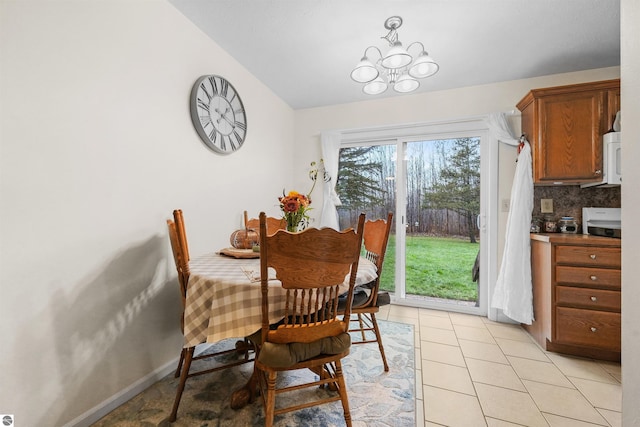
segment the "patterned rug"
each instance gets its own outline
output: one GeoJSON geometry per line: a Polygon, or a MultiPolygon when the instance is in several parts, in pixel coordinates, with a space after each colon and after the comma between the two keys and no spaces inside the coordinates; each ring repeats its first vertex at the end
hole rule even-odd
{"type": "MultiPolygon", "coordinates": [[[[373,426],[415,427],[415,385],[414,334],[412,325],[385,321],[379,321],[390,372],[384,372],[377,344],[352,345],[350,355],[342,361],[348,390],[350,409],[354,427],[373,426]]],[[[167,419],[172,407],[178,380],[171,374],[116,409],[93,425],[98,427],[159,426],[191,427],[254,426],[264,425],[262,402],[258,396],[255,402],[239,410],[232,410],[229,405],[231,393],[245,384],[251,374],[252,363],[192,378],[187,381],[176,422],[170,424],[167,419]]],[[[345,426],[340,401],[276,416],[275,426],[345,426]]],[[[280,376],[284,381],[295,381],[295,376],[314,375],[309,371],[288,372],[280,376]]],[[[313,394],[333,393],[314,387],[306,390],[313,394]]],[[[211,346],[207,351],[219,345],[231,346],[234,340],[211,346]]],[[[306,391],[297,391],[294,395],[306,391]]],[[[202,364],[208,361],[198,361],[202,364]]]]}

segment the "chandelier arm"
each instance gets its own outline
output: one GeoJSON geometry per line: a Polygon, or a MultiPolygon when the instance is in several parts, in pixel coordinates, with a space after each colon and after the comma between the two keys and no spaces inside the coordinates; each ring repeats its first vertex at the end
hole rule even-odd
{"type": "Polygon", "coordinates": [[[379,48],[375,46],[372,45],[372,46],[367,47],[364,52],[364,57],[367,57],[367,53],[369,50],[370,49],[374,49],[378,52],[379,58],[375,63],[377,64],[381,59],[383,56],[379,48]]]}
{"type": "Polygon", "coordinates": [[[416,42],[413,42],[407,46],[406,50],[409,51],[410,48],[414,45],[420,45],[421,49],[421,52],[426,52],[426,50],[422,42],[418,41],[414,41],[416,42]]]}

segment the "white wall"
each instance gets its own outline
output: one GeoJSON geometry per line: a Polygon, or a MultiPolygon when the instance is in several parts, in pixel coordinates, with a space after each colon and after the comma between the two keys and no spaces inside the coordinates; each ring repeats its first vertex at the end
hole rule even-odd
{"type": "Polygon", "coordinates": [[[622,248],[622,339],[623,415],[623,427],[640,426],[640,299],[640,265],[639,261],[640,247],[640,222],[637,217],[640,210],[640,193],[637,189],[637,185],[640,181],[640,169],[638,165],[640,157],[640,31],[637,26],[640,21],[640,3],[636,0],[621,0],[621,106],[623,149],[622,169],[624,173],[624,184],[621,194],[623,233],[622,248]]]}
{"type": "Polygon", "coordinates": [[[240,227],[242,211],[278,213],[277,196],[292,179],[293,111],[165,1],[0,1],[1,130],[0,161],[0,258],[1,290],[0,413],[15,415],[18,426],[58,426],[75,419],[148,375],[172,369],[181,346],[178,291],[166,233],[166,219],[176,207],[184,210],[192,255],[226,248],[231,232],[240,227]],[[189,108],[190,87],[202,74],[219,74],[228,78],[242,96],[248,117],[248,138],[242,150],[224,158],[205,149],[191,123],[189,108]]]}

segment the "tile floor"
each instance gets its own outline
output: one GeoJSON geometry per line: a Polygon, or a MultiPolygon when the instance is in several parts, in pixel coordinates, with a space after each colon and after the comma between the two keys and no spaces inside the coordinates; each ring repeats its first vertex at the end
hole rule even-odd
{"type": "Polygon", "coordinates": [[[520,326],[493,322],[484,317],[435,310],[389,305],[380,310],[379,319],[408,323],[415,325],[417,426],[468,426],[472,427],[541,426],[559,427],[600,426],[621,427],[621,370],[619,364],[560,355],[542,350],[520,326]]]}

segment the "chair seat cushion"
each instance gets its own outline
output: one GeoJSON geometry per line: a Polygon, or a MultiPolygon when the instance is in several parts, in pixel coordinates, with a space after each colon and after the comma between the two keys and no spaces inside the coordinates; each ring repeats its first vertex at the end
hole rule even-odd
{"type": "MultiPolygon", "coordinates": [[[[369,289],[364,289],[357,287],[354,291],[352,304],[352,308],[359,307],[366,303],[369,298],[369,289]]],[[[338,311],[343,312],[346,306],[346,304],[348,293],[346,293],[339,296],[338,301],[338,311]]]]}
{"type": "Polygon", "coordinates": [[[297,343],[281,344],[266,342],[262,344],[258,357],[259,362],[265,365],[276,368],[286,368],[294,365],[299,362],[307,360],[322,354],[329,355],[342,353],[350,347],[351,343],[351,336],[347,333],[343,333],[333,337],[326,337],[310,343],[297,343]]]}
{"type": "Polygon", "coordinates": [[[356,288],[364,289],[368,289],[370,290],[374,288],[376,284],[376,280],[372,280],[374,281],[371,281],[362,285],[358,285],[356,288]]]}
{"type": "Polygon", "coordinates": [[[391,301],[390,298],[390,294],[387,292],[379,292],[377,297],[376,306],[380,307],[385,305],[389,305],[391,301]]]}

